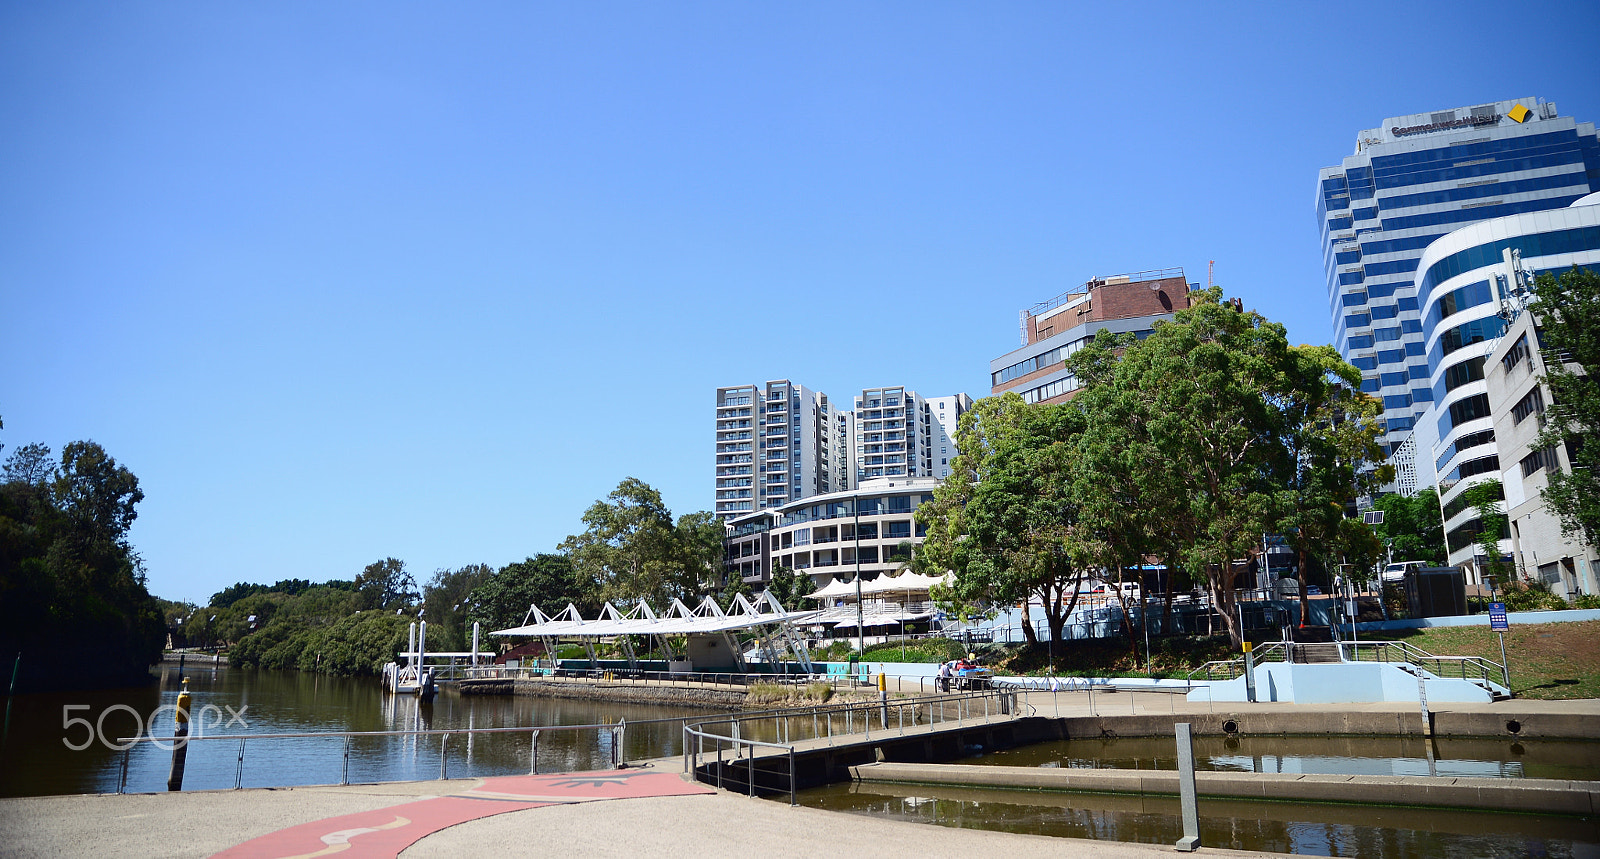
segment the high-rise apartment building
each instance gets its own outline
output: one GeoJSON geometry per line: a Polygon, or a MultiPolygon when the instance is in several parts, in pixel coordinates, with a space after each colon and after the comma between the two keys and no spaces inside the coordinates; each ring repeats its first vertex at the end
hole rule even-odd
{"type": "Polygon", "coordinates": [[[956,421],[974,402],[966,393],[926,399],[902,387],[865,389],[856,399],[854,411],[833,409],[828,396],[785,379],[758,385],[733,386],[716,389],[715,515],[726,520],[820,494],[853,490],[861,480],[882,477],[945,477],[955,452],[956,421]]]}
{"type": "Polygon", "coordinates": [[[1180,267],[1090,279],[1086,284],[1021,312],[1022,347],[991,361],[992,394],[1015,390],[1028,402],[1064,403],[1079,388],[1079,380],[1066,368],[1064,361],[1105,329],[1115,333],[1134,333],[1142,339],[1158,320],[1171,319],[1177,311],[1188,307],[1191,287],[1180,267]]]}
{"type": "Polygon", "coordinates": [[[779,505],[811,495],[847,488],[838,450],[839,427],[826,395],[784,379],[763,384],[717,388],[716,413],[716,515],[723,519],[779,505]]]}
{"type": "Polygon", "coordinates": [[[949,460],[955,456],[954,439],[959,416],[972,406],[972,399],[964,393],[943,397],[925,398],[903,387],[866,388],[855,398],[853,416],[855,424],[854,443],[851,456],[855,481],[900,477],[944,477],[949,475],[949,460]]]}
{"type": "MultiPolygon", "coordinates": [[[[1363,373],[1362,390],[1381,398],[1384,408],[1386,452],[1409,460],[1396,465],[1416,470],[1415,486],[1432,485],[1433,466],[1423,445],[1408,437],[1436,398],[1432,378],[1439,362],[1430,353],[1425,328],[1431,326],[1413,283],[1423,251],[1439,237],[1477,221],[1509,215],[1563,208],[1600,186],[1600,148],[1594,125],[1558,115],[1555,104],[1531,98],[1390,118],[1380,127],[1358,133],[1355,152],[1339,165],[1320,169],[1316,204],[1336,348],[1363,373]]],[[[1449,314],[1447,301],[1432,312],[1449,314]]]]}

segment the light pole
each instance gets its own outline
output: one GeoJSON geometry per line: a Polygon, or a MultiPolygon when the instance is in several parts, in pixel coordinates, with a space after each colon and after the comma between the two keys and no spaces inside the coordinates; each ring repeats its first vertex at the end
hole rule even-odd
{"type": "Polygon", "coordinates": [[[864,616],[861,574],[860,547],[860,494],[858,486],[857,496],[852,499],[854,541],[855,545],[855,586],[858,620],[858,654],[864,657],[864,616]]]}

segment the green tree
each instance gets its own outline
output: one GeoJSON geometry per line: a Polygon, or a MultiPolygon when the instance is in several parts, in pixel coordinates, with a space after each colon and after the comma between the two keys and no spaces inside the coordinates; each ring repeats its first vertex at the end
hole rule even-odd
{"type": "Polygon", "coordinates": [[[766,590],[785,608],[792,611],[803,610],[812,607],[803,601],[816,590],[810,576],[802,572],[779,564],[774,566],[766,590]]]}
{"type": "Polygon", "coordinates": [[[1280,399],[1287,418],[1283,439],[1288,448],[1289,476],[1280,505],[1284,513],[1274,531],[1284,535],[1296,553],[1302,618],[1309,617],[1308,571],[1314,559],[1325,568],[1334,566],[1350,535],[1346,510],[1360,494],[1366,494],[1393,477],[1392,465],[1363,470],[1363,464],[1380,460],[1382,453],[1377,440],[1383,431],[1380,402],[1360,392],[1361,372],[1346,362],[1329,346],[1303,346],[1291,349],[1290,378],[1280,399]]]}
{"type": "Polygon", "coordinates": [[[1541,324],[1542,353],[1545,370],[1542,381],[1552,393],[1552,402],[1545,414],[1546,424],[1533,446],[1536,450],[1564,446],[1571,468],[1551,473],[1542,495],[1546,507],[1561,520],[1564,531],[1592,545],[1600,544],[1600,445],[1593,442],[1593,435],[1600,426],[1600,273],[1575,267],[1558,276],[1539,274],[1534,287],[1537,300],[1532,309],[1541,324]]]}
{"type": "Polygon", "coordinates": [[[14,450],[7,459],[0,474],[0,483],[19,482],[35,486],[44,486],[52,482],[56,475],[56,470],[51,458],[51,450],[46,444],[30,443],[14,450]]]}
{"type": "Polygon", "coordinates": [[[1090,422],[1085,434],[1106,450],[1089,462],[1091,484],[1129,487],[1123,497],[1109,496],[1122,513],[1095,517],[1117,524],[1116,531],[1148,540],[1147,552],[1168,555],[1167,564],[1203,576],[1222,622],[1236,644],[1243,639],[1235,617],[1233,560],[1249,557],[1260,537],[1288,514],[1282,489],[1292,471],[1292,458],[1284,438],[1294,425],[1298,356],[1289,348],[1283,327],[1223,300],[1220,288],[1191,293],[1191,305],[1136,344],[1103,335],[1069,362],[1086,386],[1074,402],[1081,401],[1090,422]]]}
{"type": "Polygon", "coordinates": [[[1384,513],[1384,522],[1375,528],[1376,534],[1388,547],[1394,560],[1421,561],[1431,566],[1442,566],[1447,559],[1441,510],[1437,493],[1433,487],[1428,487],[1409,497],[1394,494],[1384,495],[1374,501],[1374,507],[1384,513]]]}
{"type": "Polygon", "coordinates": [[[404,562],[391,557],[368,565],[355,581],[355,589],[361,594],[364,608],[393,611],[412,607],[420,598],[414,578],[406,572],[404,562]]]}
{"type": "Polygon", "coordinates": [[[470,646],[470,594],[493,576],[495,569],[485,564],[470,564],[454,570],[439,569],[423,587],[422,599],[423,615],[429,625],[429,647],[435,650],[446,651],[466,651],[470,646]]]}
{"type": "Polygon", "coordinates": [[[709,514],[691,514],[676,524],[657,491],[638,479],[627,477],[602,501],[594,503],[583,515],[584,533],[569,536],[560,546],[580,575],[593,584],[601,599],[626,604],[644,600],[661,607],[674,598],[692,599],[700,592],[704,579],[717,568],[721,555],[721,531],[709,514]]]}
{"type": "Polygon", "coordinates": [[[935,588],[934,598],[963,616],[1004,604],[1022,603],[1024,636],[1033,644],[1037,637],[1028,616],[1033,598],[1040,602],[1052,639],[1059,641],[1065,621],[1075,604],[1087,556],[1074,528],[1076,514],[1071,495],[1074,442],[1083,429],[1083,416],[1077,409],[1059,406],[1030,406],[1013,392],[977,401],[959,420],[957,439],[958,455],[952,463],[952,474],[916,512],[917,520],[928,528],[926,538],[912,560],[917,569],[929,574],[956,573],[950,588],[935,588]]]}
{"type": "Polygon", "coordinates": [[[486,632],[521,626],[534,604],[549,614],[559,613],[569,604],[575,605],[584,617],[593,617],[601,605],[593,586],[579,574],[567,555],[541,554],[506,566],[473,589],[467,597],[468,622],[478,621],[486,632]]]}
{"type": "Polygon", "coordinates": [[[1503,585],[1511,580],[1512,566],[1505,561],[1499,544],[1501,539],[1509,536],[1509,520],[1502,507],[1503,489],[1500,481],[1491,479],[1475,483],[1462,491],[1462,497],[1470,507],[1475,509],[1479,522],[1479,530],[1476,537],[1478,552],[1486,557],[1482,571],[1486,576],[1503,585]]]}
{"type": "Polygon", "coordinates": [[[126,533],[137,516],[135,507],[145,497],[133,473],[115,462],[100,445],[90,441],[70,442],[62,451],[60,468],[55,473],[51,491],[56,502],[77,526],[78,533],[88,539],[106,545],[123,545],[126,533]]]}
{"type": "Polygon", "coordinates": [[[23,654],[18,690],[110,687],[146,680],[148,666],[159,658],[167,629],[161,605],[146,590],[141,561],[127,539],[127,530],[136,517],[135,507],[143,496],[136,477],[93,442],[79,441],[65,446],[59,466],[45,466],[46,447],[26,444],[10,457],[0,488],[0,653],[23,654]]]}
{"type": "Polygon", "coordinates": [[[722,576],[721,562],[726,528],[712,512],[698,511],[679,516],[674,527],[674,535],[679,561],[685,572],[684,581],[695,580],[702,590],[713,590],[722,576]]]}

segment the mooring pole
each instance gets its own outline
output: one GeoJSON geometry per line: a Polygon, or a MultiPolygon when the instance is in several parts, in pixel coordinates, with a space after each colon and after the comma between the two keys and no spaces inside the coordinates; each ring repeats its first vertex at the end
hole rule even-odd
{"type": "Polygon", "coordinates": [[[1191,723],[1175,723],[1176,740],[1178,759],[1183,836],[1175,845],[1177,851],[1192,852],[1201,847],[1201,842],[1197,808],[1197,795],[1191,729],[1191,723]]]}
{"type": "Polygon", "coordinates": [[[167,789],[172,792],[181,791],[185,768],[191,697],[184,679],[182,690],[177,700],[175,718],[176,722],[175,739],[167,789]]]}
{"type": "Polygon", "coordinates": [[[19,651],[15,657],[13,671],[7,696],[7,702],[3,728],[0,728],[0,744],[3,744],[9,732],[9,719],[13,700],[15,696],[15,690],[20,669],[21,652],[19,651]]]}
{"type": "Polygon", "coordinates": [[[886,673],[880,672],[877,678],[877,682],[880,698],[882,728],[888,730],[888,711],[887,696],[886,673]]]}

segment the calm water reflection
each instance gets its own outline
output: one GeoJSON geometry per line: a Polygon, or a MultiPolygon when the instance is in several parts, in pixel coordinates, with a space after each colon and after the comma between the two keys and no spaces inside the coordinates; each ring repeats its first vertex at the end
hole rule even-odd
{"type": "MultiPolygon", "coordinates": [[[[682,720],[708,710],[512,697],[462,697],[446,690],[432,704],[383,694],[376,678],[340,678],[289,672],[190,666],[187,672],[196,713],[191,736],[346,731],[382,731],[599,724],[627,720],[623,758],[637,760],[680,753],[682,735],[678,723],[634,724],[653,719],[682,720]]],[[[154,736],[172,736],[172,710],[179,688],[176,666],[162,666],[157,684],[124,690],[17,696],[0,756],[0,796],[115,792],[124,755],[99,742],[133,736],[154,715],[154,736]],[[68,749],[93,737],[94,742],[80,752],[68,749]]],[[[246,740],[242,776],[244,787],[338,783],[343,765],[343,739],[246,740]]],[[[440,768],[440,736],[400,736],[357,740],[352,744],[348,779],[358,782],[437,778],[440,768]]],[[[521,733],[450,737],[444,750],[450,777],[527,773],[530,763],[531,737],[521,733]]],[[[609,731],[542,732],[539,744],[539,771],[581,770],[608,766],[611,754],[609,731]]],[[[233,788],[239,768],[239,741],[217,740],[191,743],[184,782],[184,790],[233,788]]],[[[127,791],[164,791],[172,753],[147,743],[134,746],[128,757],[127,791]]]]}
{"type": "MultiPolygon", "coordinates": [[[[1441,738],[1433,744],[1433,764],[1429,763],[1427,742],[1420,738],[1331,736],[1311,737],[1205,737],[1194,738],[1197,770],[1348,775],[1382,775],[1600,780],[1600,743],[1575,741],[1525,741],[1441,738]]],[[[1127,738],[1084,739],[1043,743],[961,759],[956,763],[1010,766],[1176,770],[1177,764],[1173,738],[1127,738]]]]}
{"type": "MultiPolygon", "coordinates": [[[[1494,857],[1572,857],[1600,855],[1600,827],[1594,818],[1554,817],[1479,812],[1279,803],[1250,803],[1203,799],[1200,803],[1202,842],[1206,846],[1312,855],[1406,859],[1451,856],[1494,857]]],[[[1089,839],[1127,841],[1172,845],[1183,834],[1177,799],[960,788],[845,783],[801,792],[801,804],[818,808],[947,826],[1089,839]]]]}

